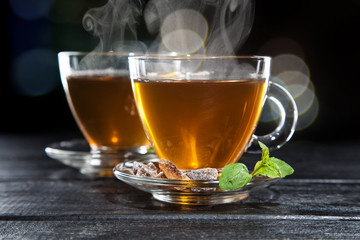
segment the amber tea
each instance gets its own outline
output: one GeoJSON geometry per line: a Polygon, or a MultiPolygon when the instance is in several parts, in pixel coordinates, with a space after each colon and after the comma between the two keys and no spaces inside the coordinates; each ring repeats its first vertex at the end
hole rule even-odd
{"type": "Polygon", "coordinates": [[[210,167],[222,168],[227,164],[236,162],[243,153],[251,138],[260,116],[267,88],[266,79],[237,80],[221,81],[211,80],[181,81],[167,80],[161,82],[151,81],[145,81],[134,79],[134,89],[140,114],[142,118],[148,134],[159,158],[163,158],[172,162],[181,169],[194,169],[210,167]]]}
{"type": "Polygon", "coordinates": [[[112,149],[119,149],[134,148],[147,145],[148,141],[145,134],[137,112],[131,87],[131,82],[129,77],[120,76],[98,75],[83,75],[79,76],[76,75],[67,77],[68,92],[69,102],[74,116],[85,137],[92,148],[104,148],[101,150],[112,149]]]}

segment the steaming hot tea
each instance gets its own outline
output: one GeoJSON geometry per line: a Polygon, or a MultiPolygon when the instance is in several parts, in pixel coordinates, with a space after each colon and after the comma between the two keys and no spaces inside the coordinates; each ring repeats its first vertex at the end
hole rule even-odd
{"type": "Polygon", "coordinates": [[[146,127],[147,133],[159,157],[169,160],[181,169],[194,169],[210,167],[222,168],[227,164],[237,161],[248,144],[257,124],[262,108],[267,88],[265,79],[254,80],[204,81],[199,80],[193,81],[183,81],[167,80],[160,82],[134,79],[134,89],[140,114],[146,127]]]}
{"type": "Polygon", "coordinates": [[[131,87],[131,83],[129,77],[119,76],[107,76],[97,75],[93,76],[67,76],[69,102],[76,120],[87,140],[92,147],[100,148],[120,149],[140,147],[149,144],[145,134],[137,112],[131,87]]]}

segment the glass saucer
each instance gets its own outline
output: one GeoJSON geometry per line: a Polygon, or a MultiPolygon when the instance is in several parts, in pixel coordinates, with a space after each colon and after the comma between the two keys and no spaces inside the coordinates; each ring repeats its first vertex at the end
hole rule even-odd
{"type": "MultiPolygon", "coordinates": [[[[134,161],[129,161],[117,164],[113,170],[116,177],[120,180],[138,189],[152,194],[154,198],[160,201],[177,204],[198,205],[209,205],[230,203],[246,199],[253,188],[264,187],[279,179],[275,179],[264,177],[254,177],[251,182],[244,187],[236,190],[226,191],[219,189],[219,181],[193,180],[179,180],[147,177],[143,177],[134,175],[132,169],[134,161]]],[[[140,161],[144,162],[156,161],[156,159],[148,159],[140,161]]]]}
{"type": "Polygon", "coordinates": [[[74,139],[70,140],[52,143],[46,146],[45,151],[48,157],[57,160],[66,165],[78,169],[82,173],[89,176],[96,177],[114,177],[112,170],[113,170],[114,166],[120,162],[127,160],[152,159],[157,156],[155,154],[150,152],[142,154],[135,154],[126,157],[126,159],[117,158],[104,164],[98,162],[94,164],[94,162],[99,159],[94,159],[90,151],[90,147],[85,139],[74,139]]]}

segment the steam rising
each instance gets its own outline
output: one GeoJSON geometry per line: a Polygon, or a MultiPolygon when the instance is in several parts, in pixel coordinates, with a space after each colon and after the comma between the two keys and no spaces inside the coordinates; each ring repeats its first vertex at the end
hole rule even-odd
{"type": "Polygon", "coordinates": [[[149,32],[153,34],[158,34],[158,42],[151,46],[151,51],[155,51],[163,53],[167,51],[182,55],[184,54],[199,55],[233,55],[246,40],[252,27],[254,8],[252,0],[229,0],[221,1],[209,0],[195,1],[191,0],[175,1],[152,0],[146,6],[144,13],[144,18],[149,32]]]}
{"type": "Polygon", "coordinates": [[[83,25],[86,31],[90,32],[100,40],[99,44],[94,51],[103,52],[115,51],[120,52],[125,52],[138,51],[144,48],[141,43],[137,41],[136,27],[137,19],[141,16],[142,10],[142,4],[141,0],[110,0],[103,6],[98,8],[94,8],[87,11],[83,18],[83,25]]]}
{"type": "Polygon", "coordinates": [[[99,44],[94,51],[105,52],[111,51],[122,52],[143,52],[146,45],[137,40],[137,24],[142,16],[146,25],[147,31],[155,37],[155,41],[147,48],[147,52],[152,53],[164,53],[180,55],[234,55],[247,38],[252,27],[254,8],[253,0],[226,0],[222,1],[212,0],[183,0],[179,1],[169,0],[149,0],[146,5],[140,0],[110,0],[102,7],[90,9],[85,15],[83,19],[83,25],[86,30],[99,38],[99,44]]]}
{"type": "Polygon", "coordinates": [[[212,29],[210,29],[211,35],[209,35],[209,39],[207,45],[208,53],[215,55],[219,54],[222,55],[229,55],[236,52],[240,48],[247,38],[250,33],[253,21],[254,9],[253,2],[249,0],[235,1],[237,0],[229,0],[224,2],[224,4],[216,14],[214,18],[214,22],[212,25],[212,29]],[[216,21],[217,18],[220,21],[216,21]]]}

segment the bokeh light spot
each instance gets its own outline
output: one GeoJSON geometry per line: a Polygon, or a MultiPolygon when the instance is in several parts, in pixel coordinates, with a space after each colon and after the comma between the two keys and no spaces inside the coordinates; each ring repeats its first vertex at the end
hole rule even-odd
{"type": "Polygon", "coordinates": [[[307,111],[312,104],[314,100],[315,96],[314,92],[310,89],[309,88],[305,88],[304,92],[300,95],[294,98],[297,105],[299,116],[300,116],[307,111]]]}
{"type": "Polygon", "coordinates": [[[298,131],[303,130],[309,127],[316,119],[318,115],[319,109],[319,104],[318,100],[316,96],[315,95],[312,103],[309,107],[307,111],[302,113],[298,119],[298,121],[296,129],[298,131]]]}
{"type": "Polygon", "coordinates": [[[283,54],[275,56],[272,60],[272,74],[276,76],[281,73],[285,71],[295,71],[300,72],[307,76],[309,76],[310,75],[308,67],[306,63],[299,57],[295,55],[291,54],[283,54]]]}
{"type": "Polygon", "coordinates": [[[163,40],[164,45],[170,49],[171,51],[182,54],[191,53],[196,51],[200,48],[203,41],[203,39],[195,32],[185,29],[180,29],[171,32],[165,35],[162,40],[163,40]],[[184,37],[186,37],[186,41],[182,41],[184,37]]]}
{"type": "Polygon", "coordinates": [[[16,58],[13,65],[13,84],[19,93],[24,95],[33,96],[45,94],[51,91],[58,86],[59,82],[58,72],[57,61],[56,53],[49,49],[33,49],[25,52],[16,58]]]}
{"type": "MultiPolygon", "coordinates": [[[[319,108],[314,86],[310,78],[310,72],[308,67],[304,60],[297,56],[292,54],[282,54],[274,57],[272,61],[272,75],[270,80],[278,83],[285,87],[293,97],[297,106],[299,115],[296,130],[301,130],[306,128],[312,124],[316,119],[319,108]]],[[[271,121],[279,115],[273,107],[264,108],[264,109],[261,121],[271,121]]]]}
{"type": "Polygon", "coordinates": [[[280,78],[282,82],[287,88],[292,95],[292,96],[296,97],[302,94],[308,86],[310,81],[308,76],[301,72],[297,71],[285,71],[280,73],[275,77],[280,78]]]}
{"type": "Polygon", "coordinates": [[[26,20],[31,20],[38,19],[43,17],[47,17],[51,8],[53,4],[53,0],[10,0],[10,6],[15,14],[19,17],[26,20]]]}
{"type": "Polygon", "coordinates": [[[198,12],[194,10],[190,9],[180,9],[168,15],[165,19],[161,27],[162,42],[166,48],[170,51],[175,52],[179,54],[186,54],[195,52],[203,46],[206,40],[208,32],[208,25],[206,19],[198,12]]]}

